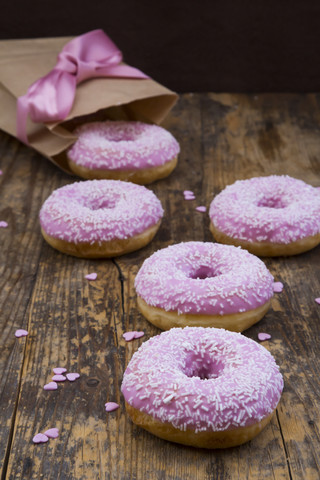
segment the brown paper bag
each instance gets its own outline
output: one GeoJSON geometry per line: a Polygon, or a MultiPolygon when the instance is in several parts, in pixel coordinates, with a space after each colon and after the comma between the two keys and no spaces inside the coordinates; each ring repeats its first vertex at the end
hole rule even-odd
{"type": "MultiPolygon", "coordinates": [[[[160,123],[165,117],[176,102],[179,96],[151,79],[105,78],[93,78],[77,85],[76,97],[71,112],[63,122],[57,123],[36,124],[29,120],[27,126],[29,145],[67,172],[71,173],[66,163],[65,151],[76,139],[72,132],[76,125],[89,120],[97,120],[102,121],[106,119],[123,120],[137,120],[149,123],[160,123]]],[[[56,64],[58,55],[63,47],[73,37],[61,37],[57,38],[19,40],[5,40],[0,42],[0,128],[16,137],[16,102],[18,97],[25,94],[29,86],[38,79],[48,73],[56,64]]]]}

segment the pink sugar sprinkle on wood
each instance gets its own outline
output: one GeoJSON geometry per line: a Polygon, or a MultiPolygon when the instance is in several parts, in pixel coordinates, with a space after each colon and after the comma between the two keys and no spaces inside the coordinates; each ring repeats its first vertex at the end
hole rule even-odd
{"type": "Polygon", "coordinates": [[[68,380],[72,382],[79,378],[80,376],[80,374],[76,372],[71,372],[73,373],[67,373],[66,376],[68,380]]]}
{"type": "Polygon", "coordinates": [[[57,438],[59,436],[59,432],[58,428],[54,427],[52,428],[51,428],[45,431],[44,434],[45,435],[50,438],[57,438]]]}
{"type": "Polygon", "coordinates": [[[88,274],[84,277],[88,280],[96,280],[97,278],[97,273],[93,272],[93,273],[88,274]]]}
{"type": "Polygon", "coordinates": [[[282,282],[274,282],[273,285],[273,290],[275,293],[279,293],[282,292],[284,286],[282,282]]]}
{"type": "Polygon", "coordinates": [[[28,335],[28,331],[27,331],[23,329],[18,329],[17,331],[16,329],[15,336],[17,338],[23,337],[28,335]]]}
{"type": "Polygon", "coordinates": [[[36,444],[40,443],[44,443],[48,442],[49,439],[47,435],[41,433],[37,433],[33,438],[33,443],[37,443],[36,444]]]}
{"type": "Polygon", "coordinates": [[[207,212],[205,211],[207,210],[205,206],[199,206],[195,208],[197,211],[205,213],[203,212],[207,212]]]}
{"type": "Polygon", "coordinates": [[[142,338],[140,337],[144,336],[144,332],[142,331],[131,331],[129,332],[125,332],[123,335],[123,337],[127,342],[132,340],[135,339],[142,338]]]}
{"type": "Polygon", "coordinates": [[[62,382],[66,380],[66,376],[62,375],[58,374],[60,375],[55,375],[52,377],[52,381],[57,382],[62,382]]]}
{"type": "Polygon", "coordinates": [[[315,297],[315,302],[318,304],[320,304],[320,297],[316,298],[315,297]]]}
{"type": "Polygon", "coordinates": [[[270,334],[261,332],[262,333],[258,333],[258,339],[261,341],[269,340],[271,337],[271,335],[270,334]]]}
{"type": "Polygon", "coordinates": [[[54,381],[50,382],[48,384],[44,385],[43,389],[46,390],[57,390],[58,388],[58,384],[54,381]]]}
{"type": "Polygon", "coordinates": [[[54,369],[53,367],[53,372],[58,375],[60,375],[66,372],[67,370],[66,368],[62,367],[55,367],[54,369]]]}
{"type": "Polygon", "coordinates": [[[135,337],[135,332],[133,331],[131,332],[126,332],[123,334],[123,338],[128,342],[134,339],[135,337]]]}
{"type": "Polygon", "coordinates": [[[108,412],[114,411],[114,410],[118,409],[120,405],[114,402],[107,402],[105,405],[105,410],[108,412]]]}
{"type": "Polygon", "coordinates": [[[136,339],[140,338],[144,336],[144,332],[142,331],[135,331],[134,334],[135,334],[134,338],[136,339]]]}
{"type": "Polygon", "coordinates": [[[4,221],[0,221],[0,228],[4,228],[8,227],[8,223],[4,221]]]}

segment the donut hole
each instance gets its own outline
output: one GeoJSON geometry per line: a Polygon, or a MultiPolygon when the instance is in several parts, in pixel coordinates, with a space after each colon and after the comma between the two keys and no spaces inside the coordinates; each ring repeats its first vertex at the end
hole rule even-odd
{"type": "Polygon", "coordinates": [[[116,130],[108,132],[104,132],[104,139],[108,141],[109,142],[116,142],[116,143],[124,141],[125,142],[132,142],[136,141],[136,136],[137,135],[132,132],[128,131],[119,131],[116,130]]]}
{"type": "Polygon", "coordinates": [[[281,209],[286,207],[287,206],[283,198],[282,197],[278,197],[272,196],[273,197],[268,196],[264,196],[258,201],[257,205],[258,207],[262,207],[274,209],[281,209]]]}
{"type": "Polygon", "coordinates": [[[89,200],[85,206],[91,210],[93,211],[105,209],[114,209],[116,206],[118,202],[118,198],[117,197],[109,198],[104,198],[89,200]]]}
{"type": "Polygon", "coordinates": [[[215,272],[212,266],[206,266],[202,265],[204,266],[200,266],[195,270],[189,273],[188,277],[192,279],[204,279],[216,277],[220,273],[215,272]]]}
{"type": "Polygon", "coordinates": [[[190,352],[186,358],[184,370],[184,374],[189,378],[193,377],[197,377],[202,380],[206,380],[214,378],[218,378],[222,373],[225,367],[224,363],[220,358],[216,358],[209,355],[202,355],[200,356],[198,352],[190,352]]]}

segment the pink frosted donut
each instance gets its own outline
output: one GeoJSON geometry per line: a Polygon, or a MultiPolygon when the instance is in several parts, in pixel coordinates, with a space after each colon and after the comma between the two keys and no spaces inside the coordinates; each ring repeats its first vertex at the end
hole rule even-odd
{"type": "Polygon", "coordinates": [[[134,251],[150,242],[160,226],[163,210],[160,202],[153,192],[142,186],[126,182],[110,180],[93,180],[74,183],[55,190],[45,202],[40,210],[40,222],[43,236],[50,245],[64,253],[87,258],[110,257],[134,251]]]}
{"type": "Polygon", "coordinates": [[[320,196],[318,190],[300,180],[285,176],[275,176],[259,177],[238,181],[227,187],[213,199],[210,207],[209,214],[211,221],[210,229],[214,237],[218,242],[242,246],[252,253],[263,256],[295,255],[316,247],[320,242],[320,196]]]}
{"type": "Polygon", "coordinates": [[[223,448],[239,445],[253,438],[268,424],[280,399],[283,388],[283,378],[271,354],[262,346],[238,333],[213,328],[187,327],[183,329],[175,328],[154,337],[143,344],[133,356],[125,372],[121,389],[125,399],[128,413],[134,423],[162,438],[176,442],[203,448],[223,448]]]}
{"type": "Polygon", "coordinates": [[[194,326],[213,326],[235,331],[242,331],[261,319],[268,309],[273,295],[273,278],[262,261],[245,250],[231,246],[210,243],[196,242],[186,242],[167,247],[158,251],[145,260],[135,279],[135,285],[139,310],[150,322],[159,327],[166,330],[173,327],[194,326]]]}
{"type": "Polygon", "coordinates": [[[107,121],[105,122],[96,122],[85,124],[76,129],[74,133],[78,136],[78,139],[68,152],[69,166],[73,172],[85,178],[109,178],[130,181],[141,184],[150,183],[157,179],[167,177],[176,166],[178,154],[180,150],[178,142],[168,131],[156,125],[146,124],[141,122],[107,121]]]}

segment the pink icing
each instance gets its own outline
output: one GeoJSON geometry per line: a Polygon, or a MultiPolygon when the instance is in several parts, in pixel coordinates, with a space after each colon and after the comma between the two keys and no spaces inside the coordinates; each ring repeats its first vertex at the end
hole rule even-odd
{"type": "Polygon", "coordinates": [[[283,387],[283,378],[271,354],[262,346],[238,333],[213,328],[187,327],[183,329],[174,328],[150,339],[141,346],[133,356],[125,372],[121,389],[126,401],[132,406],[163,422],[167,422],[180,430],[209,431],[219,431],[248,426],[260,421],[271,413],[277,407],[283,387]]]}
{"type": "Polygon", "coordinates": [[[180,151],[179,144],[171,134],[163,128],[156,125],[145,124],[140,122],[110,121],[89,123],[81,126],[73,132],[79,137],[68,153],[69,158],[76,164],[92,169],[125,170],[135,170],[160,166],[174,159],[180,151]]]}
{"type": "Polygon", "coordinates": [[[269,242],[283,244],[288,244],[297,240],[320,233],[320,197],[316,189],[300,180],[286,176],[257,177],[246,180],[240,180],[227,187],[218,195],[214,199],[211,204],[209,214],[211,220],[215,227],[229,236],[241,240],[259,242],[269,242]]]}
{"type": "Polygon", "coordinates": [[[135,287],[138,295],[149,305],[171,311],[182,313],[221,315],[242,312],[256,308],[267,302],[273,295],[273,277],[260,259],[244,250],[231,246],[211,243],[195,242],[186,242],[167,247],[158,251],[145,260],[135,279],[135,287]]]}
{"type": "Polygon", "coordinates": [[[160,202],[153,192],[142,186],[127,182],[111,180],[90,180],[71,184],[55,190],[42,206],[40,213],[40,223],[45,232],[53,237],[73,243],[109,241],[115,239],[125,239],[141,233],[158,222],[163,217],[163,210],[160,202]]]}

